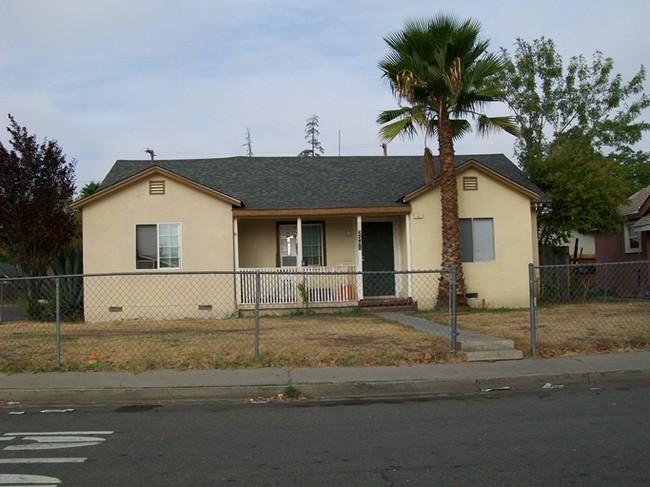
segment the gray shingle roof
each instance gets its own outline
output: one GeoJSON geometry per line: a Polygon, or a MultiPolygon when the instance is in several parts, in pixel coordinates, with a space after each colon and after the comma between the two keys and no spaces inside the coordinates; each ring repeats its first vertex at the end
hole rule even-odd
{"type": "Polygon", "coordinates": [[[639,213],[642,207],[650,198],[650,186],[647,186],[636,193],[629,198],[627,204],[622,205],[619,209],[620,209],[621,214],[627,217],[632,217],[639,216],[639,213]]]}
{"type": "MultiPolygon", "coordinates": [[[[158,166],[185,178],[242,201],[245,209],[278,209],[376,207],[396,205],[406,195],[424,185],[423,156],[283,157],[242,157],[182,160],[118,160],[100,185],[101,191],[153,166],[158,166]]],[[[501,154],[484,155],[456,155],[457,166],[474,160],[515,183],[539,195],[541,200],[546,200],[544,193],[536,186],[507,158],[501,154]]],[[[436,174],[439,174],[439,159],[435,157],[436,174]]]]}

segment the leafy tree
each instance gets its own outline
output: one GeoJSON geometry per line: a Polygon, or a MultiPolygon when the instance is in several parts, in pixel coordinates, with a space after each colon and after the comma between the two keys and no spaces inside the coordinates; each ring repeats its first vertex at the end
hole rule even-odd
{"type": "Polygon", "coordinates": [[[614,61],[610,58],[605,58],[601,52],[596,52],[590,65],[583,56],[572,56],[565,71],[561,55],[557,54],[553,40],[542,37],[530,44],[521,39],[517,40],[514,56],[505,49],[501,49],[507,61],[501,79],[506,95],[506,102],[514,113],[522,133],[515,146],[517,156],[524,169],[534,174],[535,166],[549,154],[553,142],[564,134],[578,132],[589,140],[597,151],[614,154],[623,165],[633,154],[629,148],[640,141],[644,132],[650,130],[650,123],[638,121],[643,110],[650,106],[650,97],[643,93],[645,71],[644,66],[626,85],[620,74],[613,75],[614,61]]]}
{"type": "Polygon", "coordinates": [[[627,185],[624,179],[620,176],[624,169],[614,160],[604,156],[594,149],[589,139],[580,135],[566,135],[559,138],[550,148],[550,153],[539,166],[536,174],[538,183],[547,189],[547,193],[553,203],[551,208],[543,208],[539,215],[540,242],[547,245],[560,246],[568,240],[570,232],[574,229],[584,233],[595,231],[614,232],[622,222],[617,208],[627,200],[627,185]]]}
{"type": "Polygon", "coordinates": [[[84,185],[77,196],[77,200],[85,198],[93,194],[98,191],[101,182],[95,181],[91,181],[84,185]]]}
{"type": "Polygon", "coordinates": [[[54,140],[46,140],[39,145],[36,140],[36,136],[28,134],[26,128],[19,126],[13,117],[9,114],[10,124],[7,129],[11,136],[11,150],[7,150],[0,141],[0,244],[12,257],[15,263],[29,276],[45,275],[50,267],[55,254],[69,243],[74,234],[74,217],[69,207],[74,193],[74,162],[68,163],[58,143],[54,140]]]}
{"type": "Polygon", "coordinates": [[[559,214],[551,219],[546,208],[541,216],[547,226],[541,235],[542,243],[560,242],[567,231],[567,225],[590,230],[604,230],[611,227],[611,216],[621,198],[650,183],[650,153],[632,149],[650,128],[650,124],[639,120],[642,111],[650,105],[650,97],[643,93],[645,70],[643,66],[629,82],[625,84],[620,74],[613,75],[614,62],[599,52],[595,53],[590,63],[582,56],[571,57],[565,69],[562,58],[557,52],[553,40],[541,37],[530,44],[518,38],[514,54],[502,49],[507,62],[501,78],[506,94],[506,100],[521,128],[521,137],[515,144],[515,152],[524,170],[535,183],[555,198],[551,211],[559,214]],[[598,174],[599,182],[589,190],[590,205],[586,207],[585,195],[576,190],[582,188],[580,162],[591,168],[590,175],[598,174]],[[593,161],[586,161],[585,155],[589,153],[585,145],[591,145],[593,161]],[[601,218],[588,218],[590,224],[585,227],[580,214],[601,218]],[[566,187],[563,193],[550,184],[566,187]],[[550,170],[559,171],[556,176],[551,175],[550,170]],[[565,165],[556,164],[559,158],[565,165]],[[597,161],[603,168],[594,167],[597,161]],[[572,150],[575,160],[571,159],[572,150]]]}
{"type": "Polygon", "coordinates": [[[319,117],[315,114],[307,119],[305,130],[305,139],[310,147],[310,148],[302,151],[297,155],[300,157],[318,157],[325,151],[317,137],[320,135],[319,128],[319,117]]]}
{"type": "MultiPolygon", "coordinates": [[[[471,131],[473,121],[479,134],[486,135],[495,129],[517,134],[517,128],[510,117],[489,117],[481,111],[485,104],[502,100],[503,94],[496,77],[503,68],[503,58],[487,52],[489,41],[480,38],[480,24],[470,19],[462,22],[451,16],[439,15],[433,18],[407,21],[403,29],[384,38],[391,50],[378,65],[398,100],[407,104],[396,109],[382,112],[378,118],[381,138],[388,142],[398,136],[412,137],[419,132],[437,137],[441,169],[440,182],[442,217],[442,267],[457,269],[459,293],[458,304],[466,304],[465,286],[461,261],[458,198],[455,163],[454,140],[471,131]]],[[[446,275],[439,286],[438,304],[443,307],[448,299],[448,283],[446,275]]]]}

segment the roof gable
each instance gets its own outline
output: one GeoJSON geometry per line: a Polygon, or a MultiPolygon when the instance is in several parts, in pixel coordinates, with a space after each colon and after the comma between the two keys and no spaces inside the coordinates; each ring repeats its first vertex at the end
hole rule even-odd
{"type": "Polygon", "coordinates": [[[77,209],[122,189],[125,187],[155,176],[162,176],[192,188],[221,200],[234,206],[241,206],[241,201],[207,187],[196,182],[183,177],[169,170],[153,165],[118,182],[109,186],[105,187],[101,185],[99,191],[74,203],[71,208],[77,209]]]}
{"type": "MultiPolygon", "coordinates": [[[[456,174],[460,175],[470,169],[474,169],[483,174],[523,194],[533,201],[541,201],[540,194],[534,191],[531,187],[527,187],[521,184],[521,180],[513,180],[473,159],[470,159],[456,166],[456,174]]],[[[404,197],[404,201],[410,201],[440,185],[441,179],[439,175],[430,183],[423,186],[414,192],[404,197]]],[[[435,173],[439,174],[438,169],[435,173]]]]}
{"type": "Polygon", "coordinates": [[[620,207],[621,214],[626,217],[632,219],[645,215],[646,213],[650,213],[650,185],[649,185],[631,196],[628,200],[628,203],[620,207]]]}

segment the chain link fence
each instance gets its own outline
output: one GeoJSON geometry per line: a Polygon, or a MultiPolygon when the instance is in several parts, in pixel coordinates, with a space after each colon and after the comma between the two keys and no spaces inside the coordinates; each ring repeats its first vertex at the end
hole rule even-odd
{"type": "MultiPolygon", "coordinates": [[[[448,315],[449,337],[440,337],[399,323],[376,311],[408,312],[435,308],[441,281],[455,290],[455,273],[441,270],[413,272],[322,272],[307,268],[298,270],[174,273],[134,273],[0,279],[0,370],[7,372],[29,370],[121,370],[138,371],[160,368],[216,368],[270,366],[325,366],[423,363],[447,360],[449,353],[455,353],[455,316],[453,302],[448,315]]],[[[455,296],[455,291],[445,287],[442,296],[455,296]]]]}
{"type": "Polygon", "coordinates": [[[618,263],[530,266],[529,273],[531,304],[531,347],[533,355],[546,355],[549,350],[558,353],[622,350],[629,348],[642,348],[650,346],[650,260],[618,263]]]}

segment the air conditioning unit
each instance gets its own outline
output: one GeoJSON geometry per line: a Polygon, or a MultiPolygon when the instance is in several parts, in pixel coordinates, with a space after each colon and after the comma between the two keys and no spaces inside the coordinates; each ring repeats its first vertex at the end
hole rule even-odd
{"type": "Polygon", "coordinates": [[[297,256],[281,256],[281,266],[284,267],[297,266],[297,256]]]}

